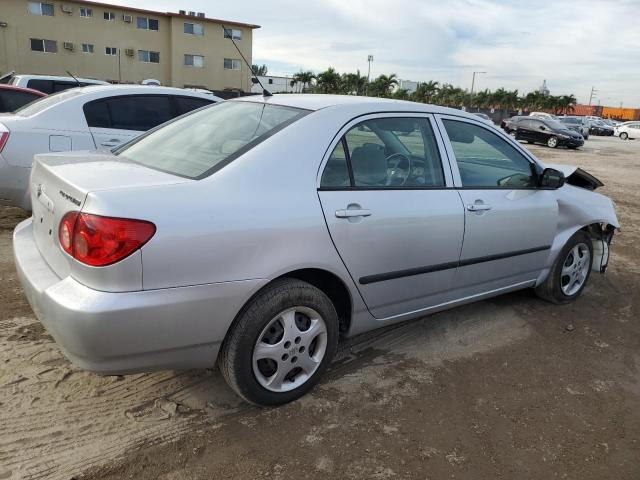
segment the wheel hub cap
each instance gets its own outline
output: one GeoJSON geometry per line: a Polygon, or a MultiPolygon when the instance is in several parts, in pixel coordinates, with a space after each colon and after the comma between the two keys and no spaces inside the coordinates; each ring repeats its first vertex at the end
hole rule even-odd
{"type": "Polygon", "coordinates": [[[564,294],[568,296],[574,295],[581,289],[585,282],[590,268],[591,269],[590,252],[586,244],[580,243],[572,248],[565,259],[561,273],[561,288],[564,294]]]}

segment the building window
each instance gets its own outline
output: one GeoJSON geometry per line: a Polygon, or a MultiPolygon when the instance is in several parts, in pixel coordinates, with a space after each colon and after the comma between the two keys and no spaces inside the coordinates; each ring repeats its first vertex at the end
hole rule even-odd
{"type": "Polygon", "coordinates": [[[28,2],[28,9],[29,13],[37,15],[48,16],[54,16],[54,5],[49,3],[35,2],[28,2]]]}
{"type": "Polygon", "coordinates": [[[184,57],[184,64],[187,66],[191,66],[201,68],[204,66],[204,56],[198,55],[185,54],[184,57]]]}
{"type": "Polygon", "coordinates": [[[53,40],[39,39],[30,39],[31,45],[31,51],[50,53],[57,53],[57,42],[53,40]]]}
{"type": "Polygon", "coordinates": [[[109,21],[115,21],[115,13],[113,12],[104,12],[103,16],[104,20],[109,21]]]}
{"type": "Polygon", "coordinates": [[[152,19],[145,17],[137,17],[137,28],[140,29],[151,30],[155,30],[155,31],[159,30],[159,24],[157,19],[152,19]]]}
{"type": "Polygon", "coordinates": [[[82,45],[82,49],[83,53],[87,53],[92,54],[94,53],[94,44],[89,44],[83,43],[82,45]]]}
{"type": "Polygon", "coordinates": [[[231,38],[235,40],[241,40],[242,38],[242,30],[236,29],[226,29],[225,27],[224,32],[224,38],[231,38]]]}
{"type": "Polygon", "coordinates": [[[88,8],[80,8],[80,17],[85,18],[89,18],[93,16],[93,12],[92,9],[88,8]]]}
{"type": "Polygon", "coordinates": [[[157,52],[142,50],[138,50],[138,55],[139,61],[147,63],[160,63],[160,54],[161,53],[157,52]]]}
{"type": "Polygon", "coordinates": [[[225,58],[224,61],[224,69],[229,70],[241,70],[241,61],[238,59],[231,59],[225,58]]]}
{"type": "Polygon", "coordinates": [[[118,54],[118,49],[115,47],[105,47],[105,54],[108,55],[114,56],[118,54]]]}
{"type": "Polygon", "coordinates": [[[184,22],[184,32],[185,34],[189,34],[201,36],[204,34],[204,29],[202,24],[184,22]]]}
{"type": "Polygon", "coordinates": [[[273,79],[271,78],[268,79],[268,84],[273,84],[273,79]]]}

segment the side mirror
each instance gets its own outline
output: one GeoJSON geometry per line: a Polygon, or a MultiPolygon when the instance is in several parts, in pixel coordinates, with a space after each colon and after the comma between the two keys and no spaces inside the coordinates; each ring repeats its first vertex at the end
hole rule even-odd
{"type": "Polygon", "coordinates": [[[545,189],[557,189],[561,187],[565,184],[565,177],[562,172],[552,168],[546,168],[543,172],[539,179],[539,187],[545,189]]]}
{"type": "Polygon", "coordinates": [[[539,128],[541,130],[545,130],[546,128],[545,127],[541,125],[539,128]]]}

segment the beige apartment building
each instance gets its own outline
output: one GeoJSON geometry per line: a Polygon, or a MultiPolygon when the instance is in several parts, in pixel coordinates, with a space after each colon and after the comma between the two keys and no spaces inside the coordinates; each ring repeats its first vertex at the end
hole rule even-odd
{"type": "Polygon", "coordinates": [[[0,74],[13,70],[17,73],[32,74],[67,75],[66,70],[79,77],[92,78],[122,83],[138,83],[145,79],[157,79],[164,85],[182,87],[200,87],[218,90],[231,89],[251,91],[250,70],[229,37],[233,38],[237,46],[250,64],[252,60],[252,34],[257,25],[207,18],[203,13],[182,11],[176,13],[152,11],[83,0],[47,0],[43,1],[13,0],[0,0],[0,74]]]}

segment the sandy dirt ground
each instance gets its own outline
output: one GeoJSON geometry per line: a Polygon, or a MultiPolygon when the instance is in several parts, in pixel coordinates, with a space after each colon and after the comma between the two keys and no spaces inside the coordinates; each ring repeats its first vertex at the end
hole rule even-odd
{"type": "Polygon", "coordinates": [[[337,359],[321,384],[303,399],[278,409],[259,409],[240,402],[225,385],[218,371],[170,371],[121,377],[102,377],[80,371],[68,362],[36,319],[23,297],[12,261],[11,230],[25,216],[16,209],[0,208],[0,479],[157,479],[168,480],[226,478],[322,479],[331,478],[416,479],[640,479],[640,228],[640,142],[592,137],[581,151],[530,147],[544,161],[579,165],[605,182],[602,192],[615,199],[623,231],[614,238],[612,259],[606,277],[594,274],[581,299],[570,306],[553,306],[538,299],[529,291],[521,291],[358,337],[342,344],[337,359]]]}

